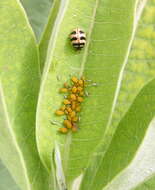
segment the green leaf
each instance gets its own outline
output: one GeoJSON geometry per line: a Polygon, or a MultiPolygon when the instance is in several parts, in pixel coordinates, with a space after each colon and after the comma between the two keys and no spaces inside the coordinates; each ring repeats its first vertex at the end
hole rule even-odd
{"type": "MultiPolygon", "coordinates": [[[[131,107],[119,124],[119,125],[112,140],[108,150],[105,155],[101,165],[100,166],[100,174],[98,171],[96,178],[94,179],[99,180],[94,182],[90,189],[100,190],[105,185],[109,182],[117,175],[119,179],[121,175],[123,176],[119,182],[116,181],[118,186],[126,182],[126,177],[130,175],[135,175],[131,178],[137,182],[138,175],[142,176],[145,171],[146,175],[148,170],[153,168],[152,172],[155,170],[154,165],[154,161],[152,160],[154,153],[153,148],[154,150],[154,143],[152,135],[154,134],[154,123],[151,125],[149,125],[155,114],[155,109],[154,105],[155,95],[154,91],[155,87],[155,79],[147,85],[143,88],[134,101],[131,107]],[[129,163],[136,157],[136,164],[129,163]],[[123,169],[127,170],[127,174],[123,175],[123,169]],[[136,153],[139,151],[141,153],[136,153]],[[124,168],[129,167],[126,169],[124,168]],[[100,181],[101,183],[97,182],[100,181]],[[140,167],[140,169],[137,168],[140,167]]],[[[112,186],[111,190],[112,189],[120,189],[112,186]]],[[[130,184],[130,180],[128,180],[130,184]]]]}
{"type": "Polygon", "coordinates": [[[48,176],[40,161],[37,150],[35,138],[35,119],[36,107],[38,96],[38,91],[40,82],[39,71],[38,49],[37,48],[33,33],[29,25],[23,9],[19,2],[14,0],[0,0],[0,15],[1,19],[0,26],[0,40],[1,44],[0,53],[0,157],[22,190],[39,190],[48,189],[48,176]]]}
{"type": "Polygon", "coordinates": [[[152,176],[146,179],[133,190],[154,190],[155,188],[155,174],[152,175],[152,176]]]}
{"type": "MultiPolygon", "coordinates": [[[[52,31],[53,33],[53,37],[55,37],[55,28],[57,28],[58,22],[56,21],[59,20],[59,15],[57,16],[58,12],[58,11],[60,7],[60,0],[53,0],[51,11],[49,16],[48,23],[43,34],[39,44],[40,60],[41,73],[43,70],[46,59],[47,52],[50,38],[52,31]],[[56,20],[56,16],[57,18],[56,20]]],[[[61,0],[61,8],[63,5],[63,1],[61,0]]]]}
{"type": "Polygon", "coordinates": [[[129,1],[114,0],[110,1],[92,0],[80,2],[76,0],[69,0],[65,2],[63,11],[61,13],[60,26],[57,30],[57,36],[50,42],[51,48],[48,52],[47,57],[47,62],[43,78],[37,111],[37,139],[39,152],[45,166],[50,170],[50,156],[54,147],[55,141],[58,142],[61,152],[61,156],[63,163],[64,174],[66,175],[67,183],[71,181],[77,176],[83,172],[87,165],[89,158],[100,141],[104,133],[109,116],[117,84],[118,77],[127,52],[128,45],[130,40],[133,23],[133,15],[135,7],[135,0],[129,1]],[[65,135],[59,134],[58,131],[59,126],[53,125],[49,122],[57,120],[62,123],[63,119],[56,117],[54,111],[60,107],[63,97],[58,92],[59,88],[63,85],[64,81],[70,80],[70,74],[78,76],[84,75],[88,79],[90,79],[98,84],[96,87],[86,87],[90,95],[83,104],[83,109],[81,113],[81,119],[79,125],[80,129],[77,133],[65,135]],[[87,35],[87,46],[81,51],[75,51],[70,45],[68,37],[69,33],[76,27],[83,28],[87,35]]]}
{"type": "MultiPolygon", "coordinates": [[[[82,187],[86,189],[86,185],[90,190],[90,185],[89,181],[92,181],[92,190],[96,184],[96,180],[101,181],[101,186],[106,185],[110,181],[113,176],[117,175],[117,164],[114,166],[109,168],[106,164],[110,164],[109,158],[103,157],[108,147],[109,143],[113,136],[119,122],[126,112],[132,103],[135,97],[144,85],[148,83],[152,79],[153,79],[155,74],[154,59],[155,54],[154,41],[152,40],[155,36],[154,30],[155,12],[155,1],[151,0],[146,4],[147,1],[142,1],[138,8],[136,20],[137,20],[137,17],[141,15],[140,12],[144,11],[138,25],[134,36],[133,37],[133,41],[132,45],[130,49],[129,55],[126,66],[123,72],[122,83],[119,92],[118,98],[115,105],[113,114],[109,121],[109,124],[106,132],[105,137],[101,146],[99,146],[99,153],[95,152],[94,155],[95,160],[91,162],[91,166],[87,170],[85,178],[84,178],[82,187]],[[111,172],[111,178],[106,176],[111,172]]],[[[118,161],[118,165],[120,165],[119,159],[118,161]]],[[[123,170],[123,164],[122,167],[123,170]]]]}
{"type": "MultiPolygon", "coordinates": [[[[103,189],[107,190],[111,190],[115,189],[120,190],[128,189],[133,189],[140,183],[146,180],[150,177],[155,173],[154,159],[155,155],[155,149],[154,151],[155,144],[154,140],[155,128],[154,129],[155,123],[154,119],[150,124],[150,121],[154,118],[155,114],[155,108],[154,104],[155,96],[155,79],[143,88],[134,101],[131,107],[123,119],[120,123],[114,136],[110,146],[104,158],[104,167],[102,164],[102,171],[108,171],[109,168],[109,173],[104,172],[105,178],[101,180],[109,178],[109,182],[114,176],[113,175],[117,173],[117,176],[103,189]],[[108,162],[109,158],[111,160],[108,162]]],[[[92,187],[96,190],[101,189],[97,183],[92,187]]],[[[99,181],[99,174],[98,179],[99,181]]]]}
{"type": "Polygon", "coordinates": [[[35,33],[38,42],[39,41],[40,41],[42,34],[46,25],[48,21],[49,13],[50,15],[50,10],[52,6],[53,0],[20,0],[26,12],[31,25],[35,33]]]}
{"type": "Polygon", "coordinates": [[[15,182],[5,166],[1,163],[3,162],[0,162],[0,189],[3,190],[9,190],[7,189],[12,190],[20,190],[16,183],[15,182]]]}

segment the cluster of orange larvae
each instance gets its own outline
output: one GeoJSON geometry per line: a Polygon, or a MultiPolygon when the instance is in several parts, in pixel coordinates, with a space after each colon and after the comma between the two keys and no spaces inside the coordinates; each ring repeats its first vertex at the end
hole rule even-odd
{"type": "Polygon", "coordinates": [[[78,130],[78,126],[77,124],[79,120],[79,118],[78,114],[81,110],[81,104],[84,100],[84,98],[85,92],[84,94],[85,81],[84,77],[81,77],[79,80],[77,77],[73,76],[71,79],[71,83],[70,85],[66,83],[65,83],[63,88],[60,88],[60,93],[66,93],[65,99],[63,100],[63,104],[58,111],[57,109],[55,113],[55,114],[59,116],[61,116],[66,115],[66,119],[63,122],[64,127],[59,128],[59,132],[63,133],[67,133],[69,130],[69,128],[72,132],[76,132],[78,130]]]}

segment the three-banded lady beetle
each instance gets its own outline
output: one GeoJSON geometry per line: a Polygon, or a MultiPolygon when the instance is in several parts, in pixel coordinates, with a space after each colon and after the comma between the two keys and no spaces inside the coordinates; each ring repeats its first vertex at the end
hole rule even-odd
{"type": "Polygon", "coordinates": [[[77,28],[72,31],[74,32],[71,32],[70,37],[71,42],[73,47],[79,50],[83,48],[86,43],[86,35],[84,31],[81,29],[77,28]]]}

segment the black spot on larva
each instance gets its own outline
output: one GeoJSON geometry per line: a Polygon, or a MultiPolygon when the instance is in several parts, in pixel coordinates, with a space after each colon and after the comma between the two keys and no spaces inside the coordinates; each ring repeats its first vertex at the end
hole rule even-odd
{"type": "Polygon", "coordinates": [[[82,30],[78,31],[82,34],[84,33],[82,30]]]}
{"type": "Polygon", "coordinates": [[[70,39],[72,40],[70,41],[77,40],[77,37],[74,37],[70,39]]]}
{"type": "Polygon", "coordinates": [[[73,46],[76,48],[84,48],[82,47],[86,44],[84,43],[73,43],[73,46]]]}
{"type": "Polygon", "coordinates": [[[82,37],[81,35],[80,40],[86,40],[86,39],[83,35],[82,37]]]}
{"type": "Polygon", "coordinates": [[[76,34],[76,31],[74,31],[70,33],[72,34],[70,35],[75,34],[76,34]]]}

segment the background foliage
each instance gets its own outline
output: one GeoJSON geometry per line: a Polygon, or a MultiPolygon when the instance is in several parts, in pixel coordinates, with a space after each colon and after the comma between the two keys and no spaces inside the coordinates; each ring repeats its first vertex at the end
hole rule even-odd
{"type": "Polygon", "coordinates": [[[155,33],[154,29],[155,15],[155,0],[110,0],[90,0],[86,1],[70,0],[38,0],[33,1],[21,0],[0,0],[0,13],[2,20],[0,24],[0,39],[1,45],[0,56],[0,157],[4,165],[0,164],[1,189],[28,190],[64,190],[67,186],[69,190],[134,190],[155,190],[154,180],[155,170],[154,163],[155,159],[154,142],[154,110],[155,69],[154,65],[155,49],[155,33]],[[50,123],[51,120],[61,122],[63,121],[55,116],[54,112],[60,105],[62,97],[58,92],[64,81],[69,80],[70,75],[83,76],[97,83],[96,87],[87,87],[90,96],[85,99],[81,113],[80,130],[74,134],[61,135],[57,131],[59,127],[50,123]],[[68,34],[76,27],[82,27],[87,34],[87,43],[85,48],[79,52],[74,50],[69,43],[68,34]]]}

